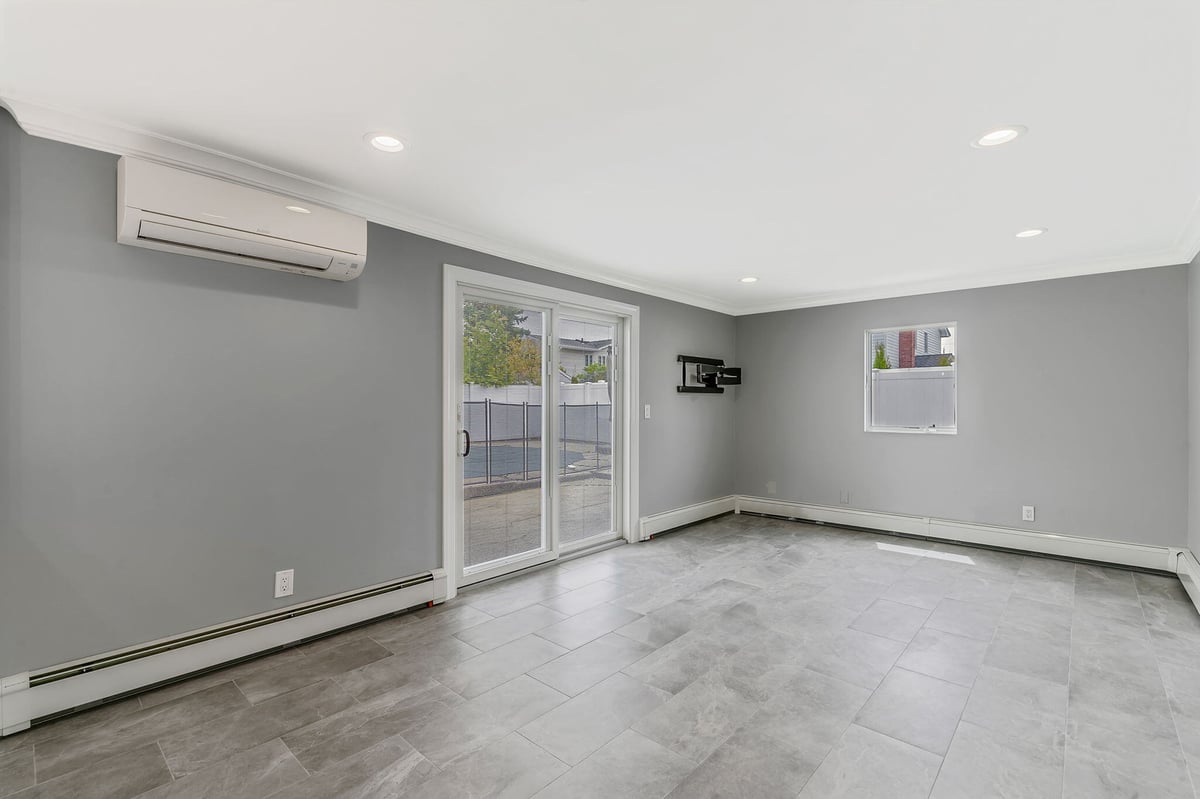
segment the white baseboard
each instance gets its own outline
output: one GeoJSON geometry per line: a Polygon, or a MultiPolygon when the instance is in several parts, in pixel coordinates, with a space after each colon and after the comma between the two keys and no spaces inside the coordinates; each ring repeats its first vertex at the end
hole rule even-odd
{"type": "Polygon", "coordinates": [[[1175,571],[1193,604],[1200,612],[1200,565],[1194,553],[1189,550],[1183,550],[1177,559],[1175,571]]]}
{"type": "MultiPolygon", "coordinates": [[[[31,687],[30,682],[37,674],[23,673],[0,679],[0,737],[28,729],[33,720],[121,695],[202,670],[292,644],[342,628],[431,602],[440,603],[446,599],[446,574],[438,568],[429,581],[244,630],[31,687]]],[[[110,653],[106,656],[118,657],[124,652],[143,649],[147,644],[110,653]]],[[[237,621],[250,622],[279,612],[272,612],[237,621]]],[[[322,601],[335,600],[358,591],[326,598],[322,601]]],[[[67,668],[86,661],[76,661],[53,669],[67,668]]],[[[206,629],[187,634],[203,634],[206,629]]],[[[167,643],[170,639],[148,644],[167,643]]]]}
{"type": "Polygon", "coordinates": [[[813,521],[915,535],[948,541],[955,541],[1128,566],[1175,572],[1179,548],[1112,541],[1060,534],[934,518],[885,513],[786,501],[780,499],[739,496],[736,502],[738,510],[813,521]]]}
{"type": "Polygon", "coordinates": [[[737,496],[737,512],[743,511],[856,527],[861,527],[917,535],[928,535],[928,518],[857,510],[845,507],[834,507],[792,502],[778,499],[743,496],[737,496]]]}
{"type": "Polygon", "coordinates": [[[737,496],[728,496],[642,517],[640,521],[640,533],[639,540],[647,540],[653,535],[720,515],[736,511],[737,496]]]}

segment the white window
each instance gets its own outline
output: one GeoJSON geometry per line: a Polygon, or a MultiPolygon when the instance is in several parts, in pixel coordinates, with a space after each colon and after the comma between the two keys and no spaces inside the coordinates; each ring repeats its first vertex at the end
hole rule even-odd
{"type": "Polygon", "coordinates": [[[873,329],[865,331],[865,352],[864,429],[869,432],[957,433],[957,369],[956,322],[873,329]]]}

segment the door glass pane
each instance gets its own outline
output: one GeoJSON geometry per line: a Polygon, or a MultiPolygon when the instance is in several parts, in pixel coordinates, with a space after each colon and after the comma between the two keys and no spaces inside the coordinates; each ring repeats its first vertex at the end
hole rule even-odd
{"type": "Polygon", "coordinates": [[[471,444],[463,463],[464,499],[464,564],[466,568],[527,553],[545,552],[548,545],[544,512],[542,431],[545,388],[542,334],[545,324],[544,313],[467,297],[463,305],[463,428],[469,432],[471,444]]]}
{"type": "Polygon", "coordinates": [[[558,347],[559,367],[558,447],[559,451],[559,541],[564,545],[614,530],[613,480],[613,385],[609,378],[609,370],[616,368],[613,360],[615,329],[613,325],[565,318],[560,322],[558,347]]]}

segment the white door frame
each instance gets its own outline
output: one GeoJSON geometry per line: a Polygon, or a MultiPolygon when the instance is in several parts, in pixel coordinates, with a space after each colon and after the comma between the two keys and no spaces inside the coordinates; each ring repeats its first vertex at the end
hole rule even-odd
{"type": "MultiPolygon", "coordinates": [[[[564,546],[561,541],[561,528],[555,542],[560,556],[597,546],[615,540],[608,532],[616,532],[621,539],[632,540],[624,530],[624,498],[620,489],[627,466],[621,458],[613,461],[613,530],[595,534],[572,542],[564,546]]],[[[624,345],[618,333],[613,342],[615,348],[609,370],[610,384],[613,388],[612,441],[623,449],[623,432],[633,411],[624,409],[621,391],[625,383],[622,360],[625,355],[624,345]]],[[[627,326],[627,317],[598,309],[594,303],[588,309],[567,305],[558,306],[555,311],[556,320],[567,319],[604,325],[612,325],[617,332],[627,326]]],[[[560,501],[562,481],[555,478],[552,496],[557,521],[561,522],[562,505],[560,501]]],[[[554,412],[554,432],[555,458],[564,432],[559,428],[559,414],[554,412]]],[[[562,336],[552,344],[555,357],[554,368],[556,375],[561,368],[559,344],[562,336]]],[[[556,476],[563,474],[563,464],[558,463],[555,470],[556,476]]]]}
{"type": "MultiPolygon", "coordinates": [[[[543,410],[539,439],[543,442],[539,465],[541,487],[538,491],[540,510],[538,517],[543,547],[538,550],[513,554],[468,568],[465,562],[465,484],[464,480],[465,458],[457,454],[463,445],[459,436],[467,421],[456,413],[464,408],[464,383],[460,380],[455,381],[455,471],[454,486],[456,514],[455,522],[456,560],[452,564],[457,586],[477,582],[555,560],[559,557],[559,544],[553,522],[555,509],[558,505],[558,481],[550,478],[555,472],[556,450],[545,443],[556,440],[558,422],[555,414],[545,412],[552,400],[552,376],[557,374],[556,353],[551,346],[549,336],[543,334],[542,349],[542,368],[543,410]]],[[[455,284],[455,312],[459,313],[467,299],[522,308],[543,315],[543,331],[554,331],[557,324],[557,304],[529,295],[460,283],[455,284]]],[[[455,335],[457,352],[453,370],[456,376],[464,357],[461,331],[455,335]]]]}
{"type": "MultiPolygon", "coordinates": [[[[442,447],[443,539],[443,565],[448,577],[447,599],[455,596],[463,573],[461,545],[462,482],[460,478],[460,430],[458,414],[462,399],[462,386],[458,376],[462,344],[460,324],[460,290],[473,288],[486,292],[502,292],[530,297],[541,304],[564,306],[568,316],[574,311],[584,314],[590,309],[623,317],[617,361],[618,371],[614,376],[624,422],[617,432],[621,445],[618,486],[622,499],[617,504],[620,516],[614,520],[621,536],[627,541],[636,541],[639,515],[639,495],[635,467],[638,462],[639,447],[638,424],[633,410],[638,407],[639,345],[639,307],[625,303],[470,269],[444,264],[443,307],[443,443],[442,447]]],[[[552,502],[549,513],[557,513],[557,480],[549,480],[552,502]]],[[[548,346],[547,368],[557,362],[557,347],[548,346]]],[[[551,330],[556,329],[555,307],[548,320],[551,330]]],[[[555,424],[550,420],[550,436],[554,434],[555,424]]]]}

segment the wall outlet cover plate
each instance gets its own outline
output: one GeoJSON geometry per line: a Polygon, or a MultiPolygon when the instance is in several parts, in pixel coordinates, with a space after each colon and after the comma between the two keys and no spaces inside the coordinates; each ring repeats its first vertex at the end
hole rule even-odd
{"type": "Polygon", "coordinates": [[[275,583],[274,598],[280,598],[290,596],[294,594],[294,569],[279,571],[275,573],[275,583]]]}

